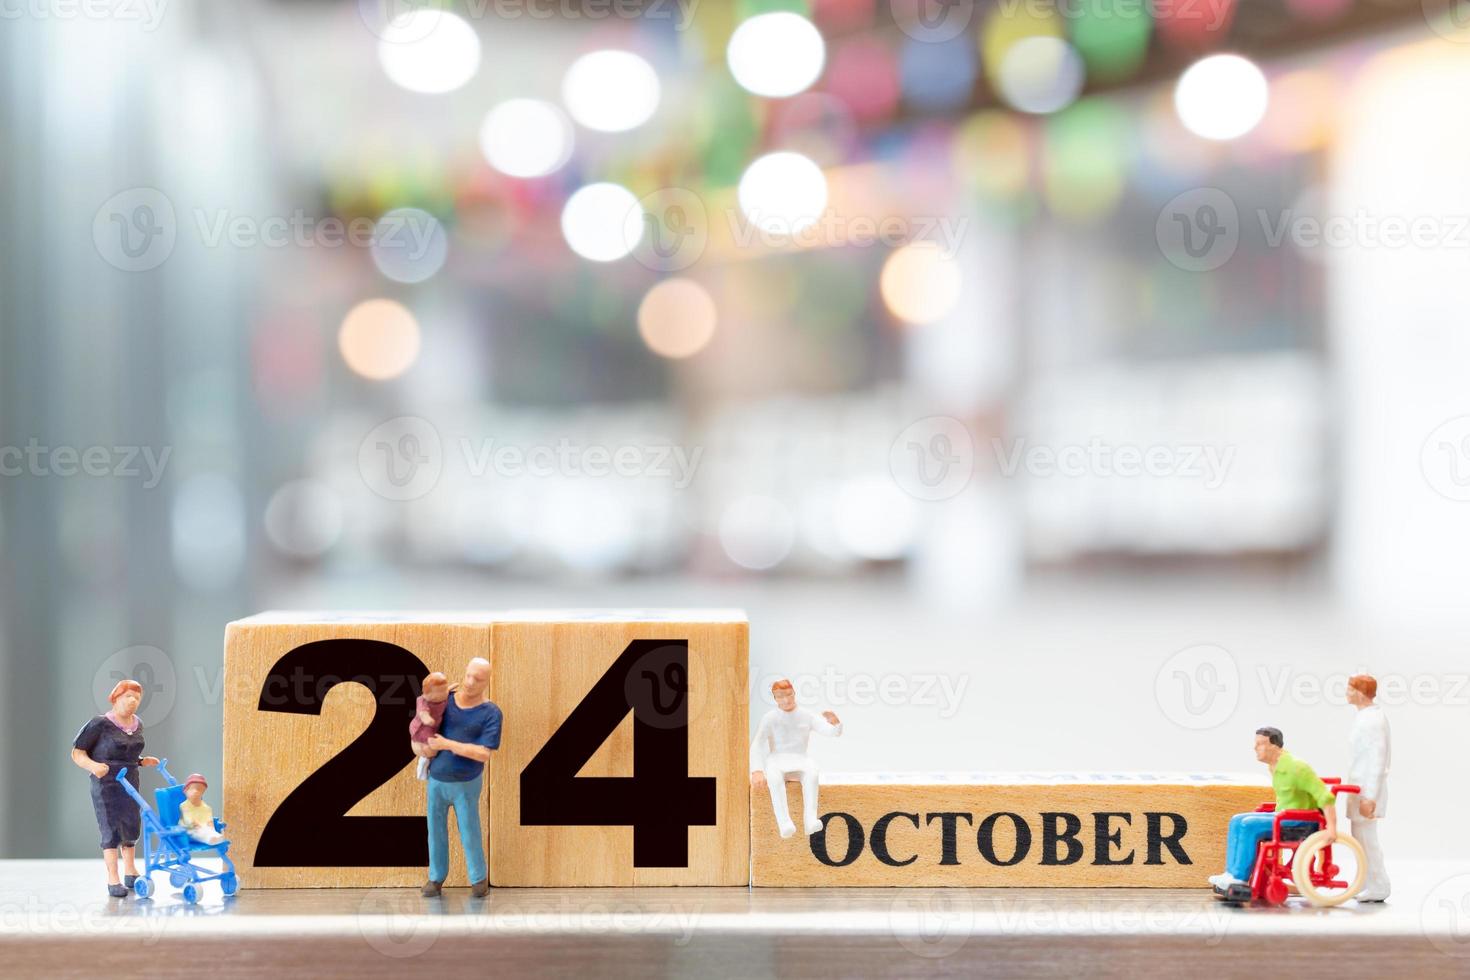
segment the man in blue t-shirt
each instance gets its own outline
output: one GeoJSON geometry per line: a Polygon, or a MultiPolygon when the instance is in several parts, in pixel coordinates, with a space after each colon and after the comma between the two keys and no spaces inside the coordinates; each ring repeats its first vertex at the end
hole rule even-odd
{"type": "Polygon", "coordinates": [[[427,812],[429,859],[428,880],[422,890],[423,897],[439,896],[448,871],[448,811],[454,809],[473,894],[479,898],[488,893],[488,872],[481,828],[479,803],[485,764],[500,741],[502,712],[487,696],[491,664],[481,657],[469,661],[461,684],[451,691],[438,733],[429,738],[425,755],[430,758],[427,785],[427,812]]]}

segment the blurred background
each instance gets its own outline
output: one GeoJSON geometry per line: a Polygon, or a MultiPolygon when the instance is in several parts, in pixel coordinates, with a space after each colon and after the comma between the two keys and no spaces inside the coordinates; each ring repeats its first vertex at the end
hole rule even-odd
{"type": "Polygon", "coordinates": [[[818,747],[827,770],[1253,771],[1251,732],[1269,722],[1324,775],[1347,765],[1346,676],[1373,671],[1395,730],[1394,802],[1382,834],[1390,860],[1468,848],[1445,839],[1438,814],[1470,805],[1463,746],[1470,731],[1470,321],[1470,3],[1444,0],[477,0],[425,4],[384,0],[35,0],[4,10],[0,188],[0,655],[7,751],[0,755],[0,855],[16,857],[95,855],[85,776],[66,758],[71,737],[125,675],[142,680],[148,747],[183,771],[219,772],[223,625],[264,608],[385,609],[550,606],[738,606],[750,612],[753,719],[782,675],[811,707],[837,710],[848,734],[818,747]]]}

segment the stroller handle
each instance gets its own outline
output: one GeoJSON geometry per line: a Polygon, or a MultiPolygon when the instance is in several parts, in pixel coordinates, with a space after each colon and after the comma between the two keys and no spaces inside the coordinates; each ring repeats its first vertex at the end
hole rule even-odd
{"type": "MultiPolygon", "coordinates": [[[[115,778],[122,786],[125,792],[143,809],[148,809],[148,805],[145,799],[137,789],[125,779],[130,767],[125,766],[120,769],[115,778]]],[[[176,781],[166,769],[167,759],[160,759],[157,767],[169,786],[177,785],[176,781]]]]}

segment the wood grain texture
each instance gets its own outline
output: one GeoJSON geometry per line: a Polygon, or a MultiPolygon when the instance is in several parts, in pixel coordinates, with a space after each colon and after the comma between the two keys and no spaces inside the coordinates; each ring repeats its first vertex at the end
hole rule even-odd
{"type": "Polygon", "coordinates": [[[453,888],[440,900],[423,900],[414,889],[253,890],[226,901],[208,886],[201,904],[189,907],[166,883],[150,901],[107,898],[100,859],[0,862],[0,954],[7,977],[146,977],[150,980],[302,975],[386,978],[458,976],[474,963],[497,976],[678,976],[689,975],[827,977],[873,976],[1039,978],[1311,977],[1463,980],[1468,962],[1459,907],[1470,867],[1464,859],[1390,863],[1395,895],[1385,904],[1314,910],[1295,900],[1286,908],[1232,908],[1211,898],[1207,889],[746,889],[742,888],[494,889],[484,900],[453,888]]]}
{"type": "MultiPolygon", "coordinates": [[[[502,748],[492,759],[491,770],[498,789],[491,801],[491,879],[497,886],[746,885],[749,879],[749,824],[746,735],[748,728],[748,625],[744,622],[499,622],[493,629],[494,688],[509,706],[502,748]],[[633,829],[623,826],[522,826],[519,819],[521,770],[631,641],[638,639],[687,639],[689,646],[688,775],[716,777],[716,825],[689,827],[689,862],[686,868],[633,868],[633,829]]],[[[630,712],[578,774],[584,776],[627,776],[633,772],[633,716],[630,712]]]]}
{"type": "MultiPolygon", "coordinates": [[[[266,614],[229,625],[225,641],[224,767],[221,811],[244,888],[405,886],[423,883],[424,867],[269,868],[253,866],[260,833],[283,799],[309,775],[353,741],[366,728],[376,709],[370,692],[359,684],[341,683],[329,688],[320,715],[260,711],[257,702],[270,667],[291,650],[314,641],[344,638],[384,641],[411,651],[426,667],[458,680],[471,657],[487,657],[492,665],[489,695],[504,714],[501,746],[487,767],[482,807],[491,882],[497,885],[745,885],[749,879],[749,815],[745,741],[748,728],[748,624],[735,612],[533,612],[382,616],[266,614]],[[717,824],[689,828],[689,866],[681,869],[633,869],[631,827],[521,827],[519,798],[521,770],[633,639],[687,639],[689,644],[689,775],[715,777],[717,824]]],[[[426,784],[415,778],[412,762],[347,812],[351,815],[424,815],[426,784]]],[[[581,775],[631,775],[633,715],[628,715],[583,769],[581,775]]],[[[467,883],[452,816],[450,887],[467,883]]]]}
{"type": "MultiPolygon", "coordinates": [[[[306,616],[301,622],[275,621],[272,616],[229,624],[225,636],[224,775],[219,816],[227,821],[232,855],[238,866],[243,888],[402,886],[424,883],[425,867],[373,867],[285,868],[253,866],[262,828],[283,800],[309,775],[344,749],[365,729],[377,709],[371,693],[361,684],[342,683],[329,688],[319,716],[259,711],[257,705],[270,666],[291,650],[314,641],[343,638],[385,641],[412,651],[429,668],[459,678],[470,658],[488,655],[491,622],[366,622],[306,616]]],[[[348,816],[425,814],[427,784],[416,779],[412,760],[399,773],[348,811],[348,816]]],[[[451,813],[449,885],[466,884],[463,857],[457,843],[457,828],[451,813]]],[[[309,836],[314,828],[305,826],[299,832],[309,836]]],[[[404,696],[415,699],[419,692],[408,690],[404,696]]],[[[492,677],[490,698],[497,700],[492,677]]],[[[487,783],[486,796],[496,791],[487,783]]]]}
{"type": "MultiPolygon", "coordinates": [[[[758,887],[901,886],[1082,887],[1195,888],[1224,867],[1225,832],[1231,814],[1247,811],[1271,797],[1269,787],[1233,781],[1140,782],[1136,780],[1057,782],[893,781],[863,777],[849,782],[838,775],[822,777],[820,807],[827,829],[820,835],[779,838],[768,791],[751,792],[752,884],[758,887]],[[1067,818],[1042,814],[1071,814],[1076,822],[1075,843],[1048,839],[1047,828],[1064,837],[1069,829],[1067,818]],[[851,862],[851,822],[835,813],[851,815],[861,828],[860,852],[851,862]],[[954,829],[952,853],[945,855],[943,813],[964,814],[947,819],[954,829]],[[1162,839],[1182,831],[1175,841],[1190,863],[1181,864],[1162,839]],[[1022,855],[1018,860],[1018,837],[1027,838],[1022,855]],[[980,837],[987,838],[990,854],[983,853],[980,837]],[[819,853],[844,866],[824,864],[819,853]],[[1159,842],[1150,849],[1150,828],[1159,842]],[[1177,815],[1152,818],[1149,813],[1177,815]]],[[[801,789],[788,782],[788,808],[800,828],[801,789]]]]}

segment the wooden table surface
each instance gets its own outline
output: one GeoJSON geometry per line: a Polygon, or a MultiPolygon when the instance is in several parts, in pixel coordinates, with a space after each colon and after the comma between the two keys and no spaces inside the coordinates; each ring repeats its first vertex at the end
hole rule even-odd
{"type": "Polygon", "coordinates": [[[1386,905],[1333,908],[1229,908],[1199,890],[641,888],[637,889],[497,889],[481,901],[458,889],[429,901],[406,889],[247,890],[227,901],[211,883],[200,905],[189,906],[157,875],[162,893],[150,900],[107,898],[100,860],[0,861],[0,970],[10,976],[225,977],[266,971],[356,977],[435,977],[470,957],[477,973],[579,976],[684,974],[825,976],[884,975],[1096,976],[1202,975],[1470,977],[1470,863],[1393,865],[1394,895],[1386,905]]]}

